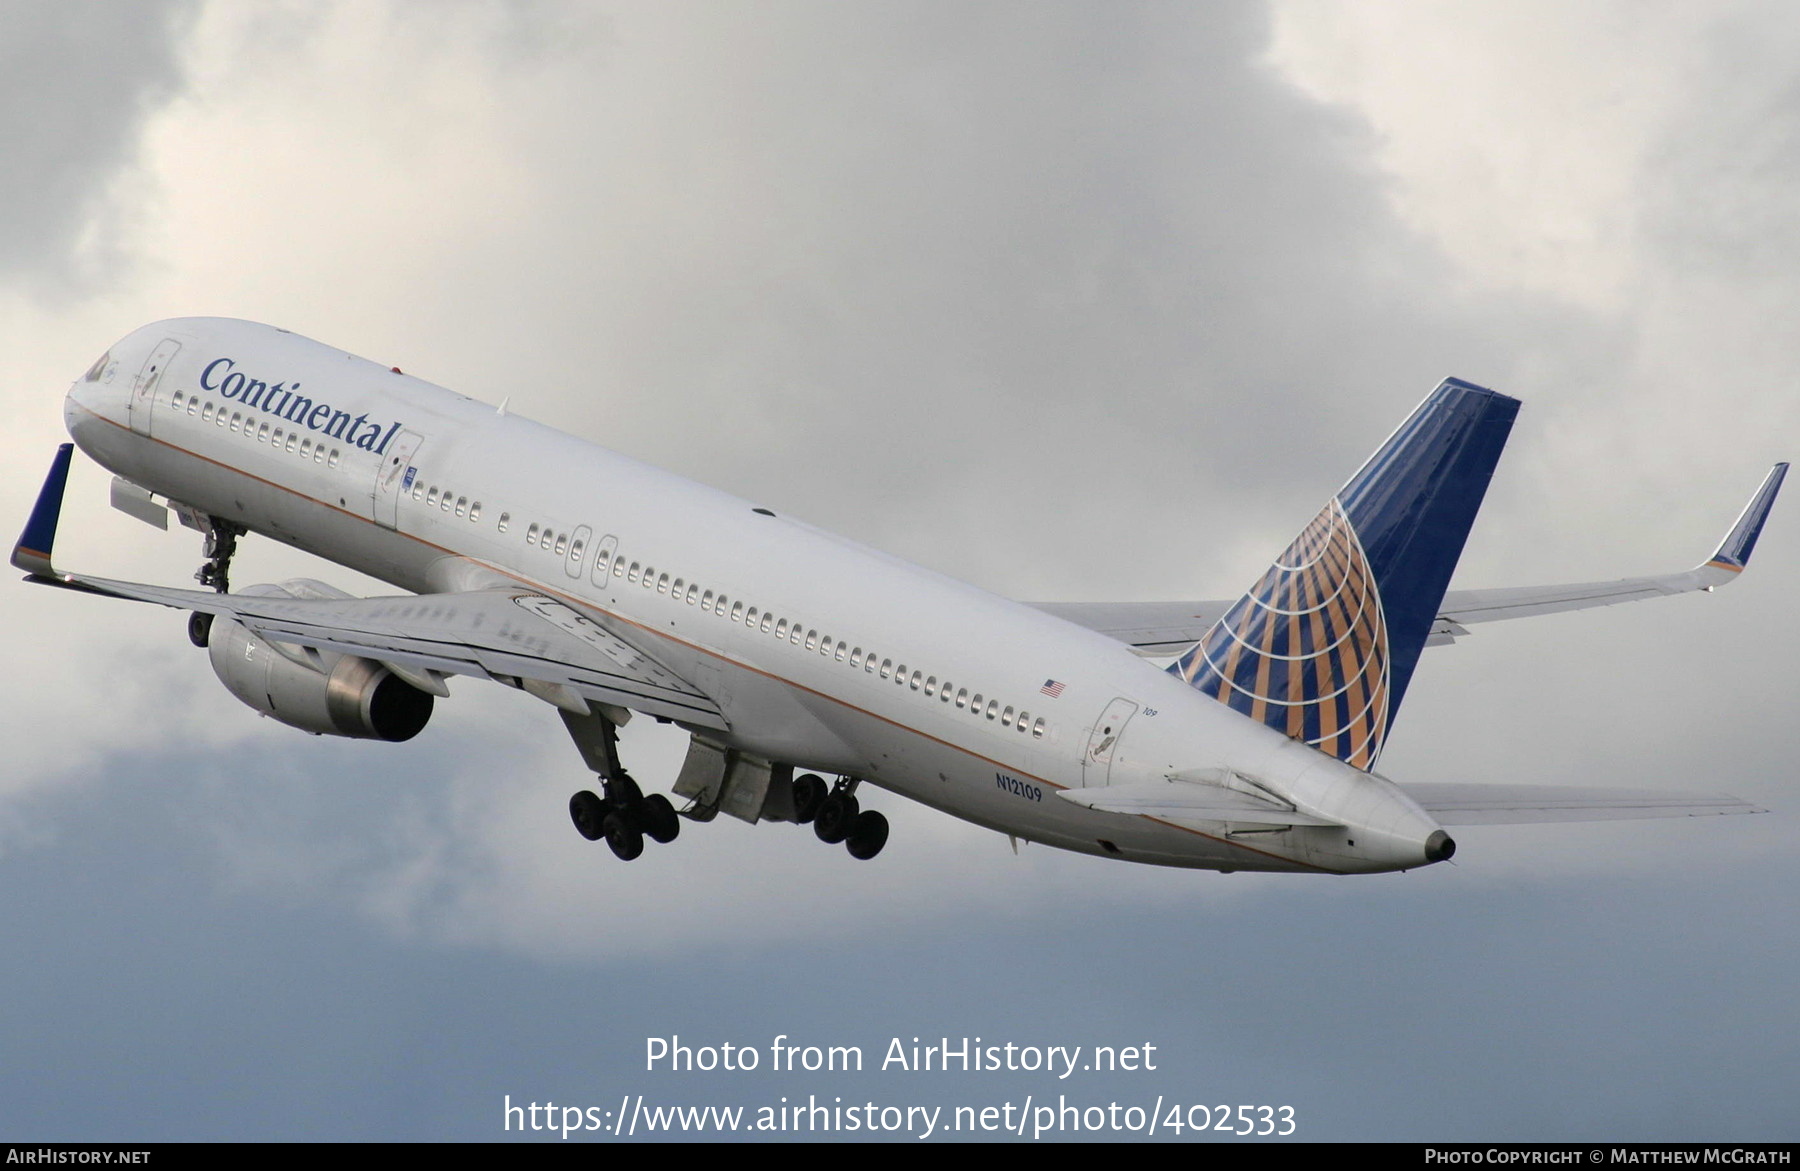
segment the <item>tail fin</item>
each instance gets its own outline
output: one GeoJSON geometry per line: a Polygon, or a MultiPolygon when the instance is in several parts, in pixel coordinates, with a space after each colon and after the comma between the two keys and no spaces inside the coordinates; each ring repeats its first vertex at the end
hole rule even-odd
{"type": "Polygon", "coordinates": [[[1454,378],[1442,383],[1302,532],[1248,593],[1169,669],[1196,688],[1254,719],[1365,770],[1375,765],[1518,410],[1519,401],[1454,378]]]}

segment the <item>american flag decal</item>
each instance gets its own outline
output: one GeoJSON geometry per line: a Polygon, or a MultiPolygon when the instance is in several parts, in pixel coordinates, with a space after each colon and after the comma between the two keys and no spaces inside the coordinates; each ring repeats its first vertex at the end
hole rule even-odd
{"type": "Polygon", "coordinates": [[[1048,679],[1040,689],[1041,693],[1053,698],[1059,697],[1064,689],[1065,683],[1052,679],[1048,679]]]}

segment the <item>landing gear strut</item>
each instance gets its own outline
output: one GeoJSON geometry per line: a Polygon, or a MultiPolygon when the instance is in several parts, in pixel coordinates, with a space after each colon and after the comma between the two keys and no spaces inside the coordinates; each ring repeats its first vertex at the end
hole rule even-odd
{"type": "Polygon", "coordinates": [[[617,752],[617,725],[600,712],[581,717],[565,711],[563,718],[589,766],[600,775],[604,796],[585,789],[574,794],[569,801],[570,818],[580,834],[590,841],[604,840],[619,859],[629,862],[643,853],[645,836],[659,843],[669,843],[679,835],[680,821],[668,798],[660,793],[647,797],[620,764],[617,752]]]}
{"type": "Polygon", "coordinates": [[[204,586],[210,587],[221,593],[229,592],[228,578],[231,561],[235,553],[238,539],[248,531],[243,526],[216,517],[210,518],[205,537],[205,550],[208,560],[196,574],[196,579],[204,586]]]}
{"type": "MultiPolygon", "coordinates": [[[[195,575],[196,580],[222,594],[229,592],[229,580],[230,563],[235,553],[238,538],[248,532],[243,526],[220,518],[203,517],[205,538],[204,551],[208,559],[195,575]]],[[[196,611],[190,617],[188,624],[188,637],[194,646],[205,650],[209,643],[213,615],[196,611]]]]}
{"type": "Polygon", "coordinates": [[[828,792],[822,778],[808,773],[793,781],[796,820],[803,824],[810,821],[819,840],[831,844],[843,843],[852,857],[862,860],[873,859],[885,845],[889,835],[889,826],[886,817],[877,811],[861,811],[855,792],[859,782],[856,778],[842,778],[828,792]]]}

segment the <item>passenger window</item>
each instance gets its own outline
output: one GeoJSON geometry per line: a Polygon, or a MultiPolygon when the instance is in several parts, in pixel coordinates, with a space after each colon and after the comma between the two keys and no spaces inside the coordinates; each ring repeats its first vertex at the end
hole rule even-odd
{"type": "Polygon", "coordinates": [[[922,673],[916,670],[912,672],[909,682],[910,689],[916,691],[920,690],[922,685],[922,673]]]}
{"type": "Polygon", "coordinates": [[[966,705],[968,694],[966,689],[959,689],[956,695],[955,703],[958,710],[963,709],[966,705]]]}
{"type": "Polygon", "coordinates": [[[640,564],[634,561],[630,564],[627,579],[628,583],[634,584],[638,581],[640,574],[640,564]]]}
{"type": "Polygon", "coordinates": [[[989,700],[987,706],[985,715],[988,720],[994,720],[998,703],[996,700],[989,700]]]}
{"type": "Polygon", "coordinates": [[[481,506],[480,502],[475,502],[471,504],[468,515],[471,522],[478,521],[481,513],[481,506]]]}
{"type": "Polygon", "coordinates": [[[690,583],[687,588],[685,598],[686,603],[690,605],[695,605],[699,599],[700,591],[697,585],[690,583]]]}
{"type": "Polygon", "coordinates": [[[710,611],[713,606],[714,595],[712,590],[706,590],[702,597],[701,601],[702,609],[710,611]]]}
{"type": "Polygon", "coordinates": [[[1032,736],[1038,739],[1042,739],[1045,733],[1045,719],[1039,718],[1033,723],[1032,730],[1032,736]]]}
{"type": "Polygon", "coordinates": [[[735,623],[741,620],[744,612],[744,608],[741,602],[733,603],[729,619],[735,623]]]}
{"type": "Polygon", "coordinates": [[[846,659],[846,644],[840,642],[835,646],[834,657],[837,662],[844,662],[846,659]]]}
{"type": "MultiPolygon", "coordinates": [[[[536,544],[539,531],[539,527],[535,522],[528,527],[526,538],[528,544],[536,544]]],[[[436,503],[434,499],[429,503],[436,503]]],[[[433,494],[435,497],[435,489],[433,489],[433,494]]]]}
{"type": "Polygon", "coordinates": [[[927,698],[934,698],[936,691],[936,681],[935,677],[928,677],[925,683],[924,691],[927,698]]]}
{"type": "Polygon", "coordinates": [[[759,628],[760,632],[768,632],[771,627],[772,616],[769,613],[765,612],[762,617],[759,628]]]}
{"type": "Polygon", "coordinates": [[[284,437],[283,429],[277,427],[273,433],[272,440],[273,444],[278,448],[282,446],[284,437]]]}
{"type": "Polygon", "coordinates": [[[781,619],[777,624],[775,634],[778,639],[785,639],[787,631],[788,623],[786,619],[781,619]]]}
{"type": "Polygon", "coordinates": [[[809,630],[806,635],[805,642],[805,648],[809,651],[816,649],[818,637],[816,630],[809,630]]]}
{"type": "Polygon", "coordinates": [[[1013,718],[1013,708],[1009,705],[1004,710],[1001,719],[1001,723],[1006,726],[1010,726],[1013,718]]]}
{"type": "Polygon", "coordinates": [[[498,520],[497,527],[498,531],[503,533],[508,530],[510,522],[510,513],[503,511],[498,520]]]}
{"type": "Polygon", "coordinates": [[[668,573],[663,573],[658,579],[656,587],[659,594],[667,594],[669,587],[670,579],[668,573]]]}
{"type": "Polygon", "coordinates": [[[338,466],[341,454],[340,450],[335,448],[330,451],[327,463],[329,467],[334,467],[338,466]]]}
{"type": "MultiPolygon", "coordinates": [[[[577,538],[570,547],[569,554],[571,560],[578,563],[581,561],[584,553],[584,542],[577,538]]],[[[461,512],[460,504],[457,512],[461,512]]]]}
{"type": "Polygon", "coordinates": [[[880,677],[885,680],[891,677],[892,671],[892,660],[884,659],[881,664],[880,677]]]}

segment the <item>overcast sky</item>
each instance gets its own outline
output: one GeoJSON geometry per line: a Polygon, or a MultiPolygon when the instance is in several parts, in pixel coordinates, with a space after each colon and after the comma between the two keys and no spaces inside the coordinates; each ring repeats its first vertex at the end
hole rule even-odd
{"type": "MultiPolygon", "coordinates": [[[[1227,4],[0,3],[0,297],[5,513],[22,521],[59,440],[62,391],[114,340],[149,320],[202,313],[267,321],[379,360],[1017,598],[1131,599],[1236,597],[1440,377],[1455,374],[1525,401],[1457,582],[1472,587],[1659,573],[1704,560],[1772,461],[1800,454],[1799,11],[1781,3],[1227,4]]],[[[1456,862],[1405,875],[1337,879],[1144,869],[1031,847],[876,794],[895,835],[866,866],[791,826],[696,825],[628,867],[573,834],[564,803],[587,778],[551,708],[465,680],[418,740],[399,747],[308,738],[239,706],[185,640],[181,615],[17,585],[0,590],[12,656],[0,804],[0,1130],[8,1139],[505,1138],[503,1102],[771,1105],[783,1096],[951,1106],[1046,1100],[1292,1105],[1302,1139],[1794,1140],[1800,1087],[1794,685],[1800,501],[1781,501],[1746,577],[1720,593],[1491,628],[1422,660],[1382,764],[1394,779],[1719,788],[1772,808],[1767,817],[1460,831],[1456,862]],[[1158,1069],[1109,1077],[879,1072],[894,1036],[1043,1045],[1157,1045],[1158,1069]],[[645,1070],[647,1036],[763,1047],[759,1072],[682,1075],[645,1070]],[[774,1075],[765,1052],[774,1036],[865,1049],[863,1074],[774,1075]]],[[[194,533],[160,533],[106,507],[107,474],[78,459],[57,554],[71,568],[184,585],[201,559],[194,533]]],[[[380,585],[251,537],[233,580],[313,576],[374,593],[380,585]]],[[[682,738],[639,721],[625,732],[626,761],[649,788],[672,781],[682,738]]]]}

